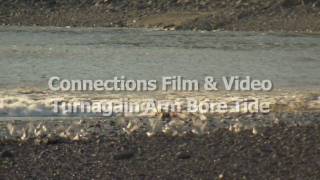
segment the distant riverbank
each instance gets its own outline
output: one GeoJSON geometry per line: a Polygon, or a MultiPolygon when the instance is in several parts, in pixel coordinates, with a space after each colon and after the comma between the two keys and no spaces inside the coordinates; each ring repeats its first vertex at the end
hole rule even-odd
{"type": "Polygon", "coordinates": [[[52,0],[33,0],[31,1],[21,0],[0,1],[0,24],[5,25],[29,25],[52,26],[83,26],[92,27],[96,26],[103,27],[138,27],[157,28],[171,30],[181,29],[202,30],[214,30],[251,31],[285,31],[316,32],[320,32],[320,2],[316,0],[272,0],[268,1],[260,0],[248,0],[244,1],[240,0],[211,1],[207,0],[198,1],[186,0],[152,0],[148,1],[126,0],[119,1],[113,0],[70,0],[66,1],[52,0]]]}

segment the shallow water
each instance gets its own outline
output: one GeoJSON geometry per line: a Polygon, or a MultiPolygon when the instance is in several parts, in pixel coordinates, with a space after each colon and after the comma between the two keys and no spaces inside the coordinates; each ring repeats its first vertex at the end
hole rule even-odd
{"type": "Polygon", "coordinates": [[[269,79],[273,81],[275,88],[305,88],[320,87],[320,35],[270,33],[234,32],[203,32],[181,31],[161,31],[142,29],[68,28],[38,27],[0,27],[0,89],[9,89],[28,86],[46,89],[48,78],[52,76],[58,76],[69,79],[107,79],[123,75],[131,79],[159,79],[163,76],[179,75],[186,78],[202,80],[207,75],[217,77],[236,75],[241,76],[247,75],[257,79],[269,79]]]}

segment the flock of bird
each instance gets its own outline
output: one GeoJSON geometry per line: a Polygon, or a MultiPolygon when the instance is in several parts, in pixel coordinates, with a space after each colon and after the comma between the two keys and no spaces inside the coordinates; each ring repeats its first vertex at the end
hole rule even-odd
{"type": "Polygon", "coordinates": [[[85,129],[81,128],[82,123],[85,121],[81,120],[80,121],[73,123],[69,126],[66,128],[62,125],[56,128],[50,128],[45,125],[45,123],[41,122],[36,124],[32,122],[29,122],[25,127],[19,128],[20,127],[9,122],[7,125],[7,129],[10,136],[10,138],[17,139],[23,141],[30,139],[37,139],[35,140],[47,139],[62,138],[75,141],[81,140],[86,138],[88,134],[85,129]]]}
{"type": "MultiPolygon", "coordinates": [[[[209,133],[208,122],[209,122],[208,117],[202,114],[189,113],[187,114],[182,113],[178,113],[158,112],[154,116],[143,119],[139,117],[123,117],[120,124],[124,133],[128,135],[132,134],[141,128],[146,124],[143,123],[147,122],[147,130],[146,134],[150,137],[160,133],[171,136],[182,136],[190,132],[197,135],[203,135],[209,133]]],[[[48,127],[43,121],[37,124],[30,122],[25,126],[19,128],[19,126],[11,123],[7,123],[7,129],[9,134],[11,138],[18,139],[24,141],[29,139],[56,138],[61,138],[76,141],[87,139],[90,135],[90,132],[86,126],[86,121],[80,120],[72,123],[68,126],[59,125],[58,127],[48,127]]],[[[233,132],[237,133],[244,129],[243,125],[240,123],[235,123],[229,126],[229,130],[233,132]]],[[[253,135],[258,133],[256,128],[252,128],[253,135]]],[[[102,124],[98,124],[94,127],[103,128],[102,124]]],[[[100,121],[95,123],[101,123],[100,121]]]]}
{"type": "MultiPolygon", "coordinates": [[[[148,131],[145,133],[149,136],[153,136],[161,132],[167,135],[174,136],[182,135],[186,134],[189,130],[187,124],[190,120],[192,123],[191,129],[192,133],[200,135],[208,133],[207,129],[208,121],[206,115],[189,113],[190,114],[178,113],[158,112],[153,116],[147,118],[148,126],[148,131]]],[[[126,125],[122,128],[124,132],[130,135],[137,130],[143,125],[143,119],[136,117],[127,117],[122,120],[126,125]]]]}

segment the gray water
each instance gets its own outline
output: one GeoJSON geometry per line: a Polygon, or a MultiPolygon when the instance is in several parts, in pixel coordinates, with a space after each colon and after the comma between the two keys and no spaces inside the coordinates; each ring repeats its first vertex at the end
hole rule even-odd
{"type": "Polygon", "coordinates": [[[161,31],[141,29],[68,28],[32,27],[0,27],[0,89],[8,89],[27,86],[32,87],[47,88],[47,82],[50,76],[58,76],[69,79],[111,79],[115,76],[123,75],[130,79],[159,79],[163,76],[179,75],[189,79],[197,79],[201,80],[206,76],[218,77],[235,75],[242,76],[250,76],[257,79],[268,79],[273,81],[275,88],[290,87],[306,88],[311,87],[320,87],[320,35],[271,33],[235,32],[203,32],[181,31],[161,31]]]}

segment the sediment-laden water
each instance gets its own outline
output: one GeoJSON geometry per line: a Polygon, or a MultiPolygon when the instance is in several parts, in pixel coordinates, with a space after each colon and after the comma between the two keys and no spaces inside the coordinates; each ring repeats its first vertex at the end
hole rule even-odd
{"type": "MultiPolygon", "coordinates": [[[[52,101],[98,101],[125,98],[140,102],[144,99],[169,100],[192,97],[201,100],[208,98],[217,101],[224,101],[228,103],[238,101],[242,103],[256,99],[272,103],[272,113],[268,115],[220,115],[205,114],[213,127],[233,128],[239,124],[251,128],[257,125],[271,124],[280,117],[283,121],[300,122],[314,122],[319,120],[318,114],[320,103],[319,93],[320,83],[320,36],[313,34],[236,32],[178,31],[162,31],[142,29],[66,28],[41,27],[0,27],[0,99],[1,103],[0,116],[2,121],[15,120],[68,119],[87,119],[91,118],[109,120],[114,119],[119,114],[112,114],[107,117],[101,115],[76,113],[71,114],[53,113],[52,101]],[[110,91],[94,92],[55,92],[48,90],[48,79],[53,76],[58,76],[65,79],[74,80],[80,79],[103,80],[124,76],[128,79],[148,80],[153,79],[161,81],[163,76],[181,76],[187,79],[194,79],[202,82],[205,76],[211,76],[220,79],[225,76],[249,76],[254,79],[273,81],[273,91],[267,92],[240,91],[196,92],[114,92],[110,91]]],[[[148,118],[141,116],[143,120],[148,123],[148,118]]],[[[185,119],[192,123],[192,118],[185,119]]]]}
{"type": "Polygon", "coordinates": [[[255,79],[268,79],[273,81],[275,89],[287,87],[308,89],[320,86],[319,78],[320,60],[320,36],[315,34],[262,33],[246,32],[223,32],[161,31],[142,29],[69,28],[38,27],[0,27],[0,87],[3,89],[21,87],[34,87],[47,88],[47,82],[50,76],[58,76],[68,79],[111,79],[115,76],[125,76],[129,79],[160,79],[164,76],[182,76],[188,79],[197,79],[201,81],[206,76],[212,76],[218,78],[225,76],[250,76],[255,79]]]}

